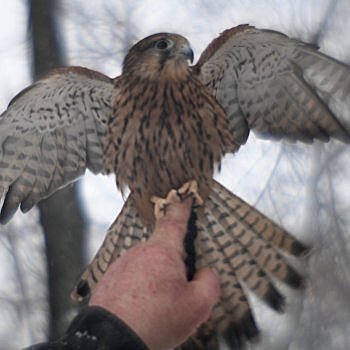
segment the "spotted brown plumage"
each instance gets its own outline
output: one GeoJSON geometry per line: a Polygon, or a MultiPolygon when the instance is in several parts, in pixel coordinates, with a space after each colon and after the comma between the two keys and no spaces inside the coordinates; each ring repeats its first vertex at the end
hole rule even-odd
{"type": "Polygon", "coordinates": [[[311,46],[289,38],[280,33],[243,25],[227,30],[209,45],[195,66],[187,65],[193,54],[187,40],[178,34],[159,33],[143,39],[131,48],[124,61],[122,74],[114,79],[84,68],[74,67],[59,69],[38,81],[14,98],[0,119],[0,192],[4,199],[0,219],[3,224],[8,221],[20,205],[23,212],[27,211],[40,200],[83,174],[85,170],[115,174],[118,189],[129,187],[131,191],[120,214],[107,233],[104,243],[85,272],[73,293],[76,300],[86,297],[110,264],[127,249],[150,236],[154,223],[152,196],[165,197],[170,189],[179,187],[189,180],[196,180],[204,203],[198,212],[197,224],[198,236],[196,240],[197,266],[212,265],[219,271],[221,279],[221,297],[210,318],[181,349],[219,349],[217,334],[222,334],[231,348],[240,347],[246,339],[255,339],[259,332],[244,288],[249,289],[275,310],[283,312],[285,299],[274,285],[275,278],[297,289],[303,286],[303,279],[290,265],[285,254],[299,256],[306,251],[305,246],[254,208],[213,180],[213,171],[225,153],[237,151],[246,141],[251,130],[264,137],[311,143],[315,139],[326,141],[333,137],[345,142],[350,141],[348,125],[341,108],[330,110],[329,101],[348,107],[350,100],[350,80],[349,67],[319,52],[311,46]]]}
{"type": "Polygon", "coordinates": [[[231,147],[231,137],[228,131],[228,121],[222,108],[208,91],[204,89],[197,77],[192,75],[188,67],[188,57],[192,57],[188,41],[180,36],[172,34],[156,34],[134,46],[125,58],[123,72],[118,83],[120,91],[114,102],[114,117],[109,120],[105,140],[105,164],[108,171],[116,174],[116,181],[119,188],[128,186],[133,194],[139,213],[146,223],[151,223],[153,219],[153,205],[149,199],[153,196],[164,197],[173,188],[178,188],[188,180],[195,179],[201,185],[200,194],[205,198],[212,178],[214,164],[219,163],[226,150],[231,147]],[[175,53],[168,54],[168,49],[159,49],[153,44],[163,40],[173,44],[175,53]]]}

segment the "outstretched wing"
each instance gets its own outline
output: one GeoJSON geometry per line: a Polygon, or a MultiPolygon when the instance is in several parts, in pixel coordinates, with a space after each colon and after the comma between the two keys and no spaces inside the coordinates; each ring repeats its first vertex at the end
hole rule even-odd
{"type": "Polygon", "coordinates": [[[112,98],[116,88],[113,80],[102,74],[81,67],[59,68],[24,90],[11,101],[7,109],[0,117],[0,199],[5,195],[0,217],[0,222],[5,223],[11,218],[20,204],[22,212],[29,211],[38,201],[81,176],[87,168],[96,173],[103,171],[102,148],[102,138],[107,120],[112,110],[112,98]]]}
{"type": "Polygon", "coordinates": [[[260,136],[295,141],[311,142],[315,139],[327,142],[331,136],[346,142],[350,142],[350,135],[341,113],[342,107],[350,105],[350,71],[349,67],[319,52],[313,47],[274,31],[266,30],[259,30],[246,24],[226,30],[214,40],[202,54],[193,71],[215,96],[227,113],[230,119],[232,134],[238,147],[245,142],[251,129],[260,136]],[[338,112],[330,111],[329,104],[336,102],[340,105],[338,112]]]}

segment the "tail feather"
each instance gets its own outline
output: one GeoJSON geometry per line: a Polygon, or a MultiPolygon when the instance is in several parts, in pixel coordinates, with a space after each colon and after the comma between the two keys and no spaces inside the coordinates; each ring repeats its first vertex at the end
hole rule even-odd
{"type": "MultiPolygon", "coordinates": [[[[213,238],[213,241],[216,246],[216,250],[221,254],[229,265],[231,271],[234,271],[239,281],[242,281],[252,291],[275,309],[279,311],[283,309],[284,299],[276,290],[270,281],[269,277],[261,267],[256,259],[242,242],[235,235],[241,236],[242,232],[252,235],[254,231],[247,231],[247,228],[242,225],[242,222],[235,221],[233,226],[227,219],[228,217],[227,209],[221,206],[216,202],[215,193],[211,193],[205,209],[205,217],[203,221],[205,227],[210,227],[210,234],[213,238]],[[230,235],[227,234],[227,228],[230,228],[230,235]],[[272,301],[271,295],[276,296],[272,301]]],[[[242,302],[238,299],[238,305],[242,302]]]]}
{"type": "Polygon", "coordinates": [[[220,250],[216,249],[214,236],[211,231],[205,229],[205,221],[200,222],[198,233],[199,237],[196,247],[198,267],[209,265],[215,267],[220,275],[221,289],[221,294],[219,302],[214,309],[210,319],[212,324],[214,324],[216,329],[221,331],[221,332],[225,330],[225,324],[228,318],[233,322],[239,323],[246,315],[246,313],[250,313],[250,308],[243,289],[236,276],[235,272],[225,256],[220,250]]]}
{"type": "Polygon", "coordinates": [[[308,253],[309,248],[304,245],[297,240],[290,234],[272,221],[252,206],[247,203],[240,198],[229,191],[223,186],[214,180],[213,192],[221,198],[223,207],[228,208],[230,215],[234,216],[239,221],[244,222],[248,229],[252,230],[265,241],[284,252],[293,255],[298,256],[308,253]]]}
{"type": "MultiPolygon", "coordinates": [[[[246,340],[255,340],[259,334],[246,293],[245,288],[249,289],[257,295],[276,311],[283,311],[284,297],[275,287],[270,276],[275,277],[293,287],[303,287],[303,279],[288,263],[286,259],[279,251],[298,256],[306,252],[307,248],[287,232],[278,226],[254,208],[230,192],[214,180],[203,210],[198,211],[198,218],[197,222],[198,236],[195,243],[197,258],[197,268],[209,265],[215,267],[221,277],[221,296],[208,321],[198,329],[197,333],[176,350],[219,350],[218,333],[223,336],[230,349],[240,349],[246,340]]],[[[107,233],[105,240],[92,262],[82,276],[80,281],[72,294],[73,298],[80,300],[87,296],[111,263],[125,251],[139,242],[148,238],[153,229],[144,227],[130,195],[121,212],[107,233]]]]}
{"type": "Polygon", "coordinates": [[[149,237],[151,230],[143,226],[131,196],[129,196],[124,204],[122,210],[107,232],[105,239],[92,261],[83,273],[71,294],[71,298],[77,301],[81,301],[89,296],[92,290],[102,276],[107,270],[110,264],[124,252],[136,244],[147,239],[149,237]]]}
{"type": "MultiPolygon", "coordinates": [[[[211,197],[212,201],[220,212],[220,218],[222,226],[226,227],[226,231],[232,231],[234,235],[234,240],[242,250],[241,254],[246,251],[250,257],[249,264],[258,266],[262,269],[258,272],[265,277],[263,271],[269,273],[275,277],[293,287],[301,287],[303,284],[303,279],[289,265],[285,257],[280,254],[276,247],[269,242],[266,242],[261,234],[255,227],[259,225],[251,225],[248,216],[237,218],[234,210],[230,206],[226,212],[221,208],[222,202],[227,198],[226,204],[232,205],[233,199],[231,193],[226,190],[226,193],[221,193],[220,197],[215,191],[211,197]]],[[[255,209],[249,206],[248,208],[250,217],[254,216],[254,222],[260,221],[264,220],[275,226],[277,232],[284,237],[278,241],[285,243],[287,239],[290,246],[294,246],[297,241],[288,233],[274,224],[255,209]]],[[[248,205],[236,196],[236,208],[239,204],[240,208],[248,205]]]]}
{"type": "Polygon", "coordinates": [[[230,265],[226,261],[225,256],[216,250],[213,242],[213,238],[208,230],[204,229],[204,224],[198,226],[198,237],[195,243],[197,262],[197,269],[209,265],[216,268],[220,276],[221,294],[219,302],[215,306],[209,319],[189,341],[177,348],[177,350],[204,350],[219,349],[218,334],[222,334],[226,331],[228,319],[232,325],[241,325],[247,314],[251,317],[251,323],[249,329],[255,329],[257,334],[258,331],[242,286],[238,281],[230,265]]]}
{"type": "MultiPolygon", "coordinates": [[[[258,338],[259,332],[242,284],[259,296],[272,308],[280,312],[284,311],[285,298],[275,287],[270,276],[275,277],[293,287],[303,287],[303,279],[288,263],[286,259],[279,251],[298,256],[306,252],[308,248],[303,245],[292,236],[254,208],[216,182],[214,182],[205,205],[204,212],[198,216],[198,238],[196,244],[196,249],[199,266],[208,265],[214,266],[218,270],[221,280],[221,295],[219,303],[214,309],[208,322],[214,331],[223,335],[229,347],[233,349],[242,347],[246,340],[254,340],[258,338]]],[[[198,347],[198,349],[205,349],[205,347],[198,347]]]]}

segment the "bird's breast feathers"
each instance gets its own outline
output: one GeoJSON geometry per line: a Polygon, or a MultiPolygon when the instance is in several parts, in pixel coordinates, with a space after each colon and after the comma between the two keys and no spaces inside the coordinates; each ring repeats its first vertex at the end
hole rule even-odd
{"type": "Polygon", "coordinates": [[[227,134],[228,122],[224,111],[216,101],[197,80],[188,75],[187,80],[157,80],[137,79],[133,81],[127,80],[121,83],[120,92],[115,100],[114,113],[110,120],[105,139],[105,163],[108,171],[116,173],[117,184],[120,189],[127,186],[134,192],[146,198],[152,195],[164,196],[172,188],[176,188],[189,179],[195,179],[203,183],[208,183],[212,176],[214,162],[218,163],[227,148],[226,144],[230,138],[227,134]]]}

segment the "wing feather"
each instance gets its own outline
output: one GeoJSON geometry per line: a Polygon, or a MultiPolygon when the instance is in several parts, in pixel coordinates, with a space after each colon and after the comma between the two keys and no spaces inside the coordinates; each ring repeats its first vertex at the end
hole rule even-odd
{"type": "Polygon", "coordinates": [[[230,120],[232,136],[237,144],[244,144],[251,130],[255,131],[259,136],[280,139],[286,139],[293,142],[300,141],[309,143],[316,139],[327,142],[331,136],[345,142],[350,142],[350,125],[348,119],[350,99],[350,67],[317,51],[315,47],[287,37],[283,34],[269,30],[260,30],[247,25],[242,25],[225,31],[208,46],[192,70],[214,95],[225,110],[230,120]]]}
{"type": "Polygon", "coordinates": [[[104,134],[107,120],[112,111],[113,97],[117,90],[115,81],[102,74],[80,67],[72,67],[55,70],[46,77],[38,81],[18,94],[10,103],[8,108],[0,117],[0,195],[5,196],[0,216],[0,222],[5,223],[10,219],[20,205],[24,213],[32,208],[39,200],[48,196],[55,191],[75,180],[84,173],[87,168],[96,173],[103,172],[103,153],[102,138],[104,134]]]}

